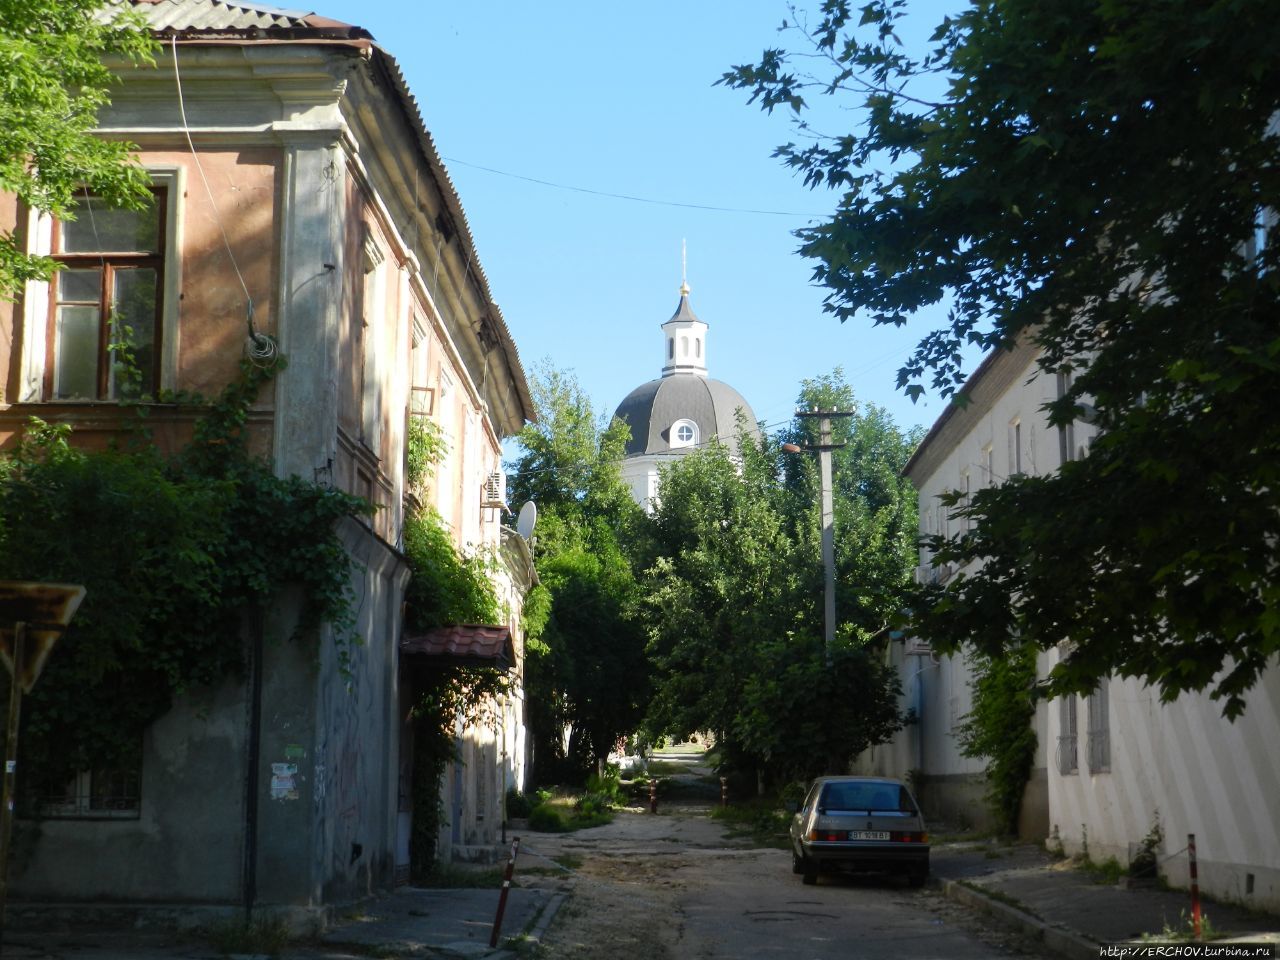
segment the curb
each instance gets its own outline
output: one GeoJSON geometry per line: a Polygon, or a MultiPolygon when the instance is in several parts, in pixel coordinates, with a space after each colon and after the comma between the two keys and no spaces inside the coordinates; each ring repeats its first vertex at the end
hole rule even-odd
{"type": "Polygon", "coordinates": [[[1022,910],[982,893],[955,880],[940,880],[941,892],[946,898],[986,913],[1006,926],[1015,928],[1043,943],[1047,949],[1069,960],[1091,960],[1099,956],[1099,944],[1075,932],[1048,923],[1022,910]]]}
{"type": "Polygon", "coordinates": [[[551,895],[542,911],[539,913],[531,927],[527,932],[527,936],[534,942],[540,943],[559,909],[566,899],[567,895],[562,892],[556,892],[551,895]]]}

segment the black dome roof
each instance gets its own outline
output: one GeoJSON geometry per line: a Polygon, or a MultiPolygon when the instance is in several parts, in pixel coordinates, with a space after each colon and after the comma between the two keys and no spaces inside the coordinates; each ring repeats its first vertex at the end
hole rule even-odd
{"type": "MultiPolygon", "coordinates": [[[[679,420],[689,420],[697,425],[699,442],[704,443],[716,436],[733,447],[736,433],[736,411],[742,407],[750,434],[758,436],[758,426],[750,406],[738,391],[723,382],[695,374],[674,374],[647,382],[633,390],[618,406],[615,416],[627,422],[631,429],[631,437],[626,448],[626,456],[672,452],[670,429],[679,420]]],[[[689,449],[676,446],[677,452],[689,449]]]]}

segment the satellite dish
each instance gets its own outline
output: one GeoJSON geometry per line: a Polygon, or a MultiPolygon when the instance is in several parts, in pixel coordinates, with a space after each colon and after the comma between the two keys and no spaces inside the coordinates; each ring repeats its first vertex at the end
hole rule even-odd
{"type": "Polygon", "coordinates": [[[537,517],[537,507],[533,501],[527,501],[520,509],[517,520],[516,530],[526,541],[530,541],[537,517]]]}

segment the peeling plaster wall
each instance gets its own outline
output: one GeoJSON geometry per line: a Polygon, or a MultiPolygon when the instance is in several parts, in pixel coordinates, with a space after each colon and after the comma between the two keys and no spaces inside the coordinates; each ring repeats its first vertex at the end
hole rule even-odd
{"type": "Polygon", "coordinates": [[[143,745],[140,816],[136,819],[17,821],[10,888],[15,899],[100,902],[137,901],[234,903],[239,899],[243,840],[247,697],[243,684],[229,680],[216,689],[195,690],[148,730],[143,745]]]}

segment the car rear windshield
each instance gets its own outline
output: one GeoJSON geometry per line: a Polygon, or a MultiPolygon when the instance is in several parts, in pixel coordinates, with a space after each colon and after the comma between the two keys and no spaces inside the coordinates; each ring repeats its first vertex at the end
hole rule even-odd
{"type": "Polygon", "coordinates": [[[917,813],[916,808],[908,791],[902,785],[874,782],[837,782],[824,785],[819,806],[831,810],[855,810],[860,811],[917,813]]]}

